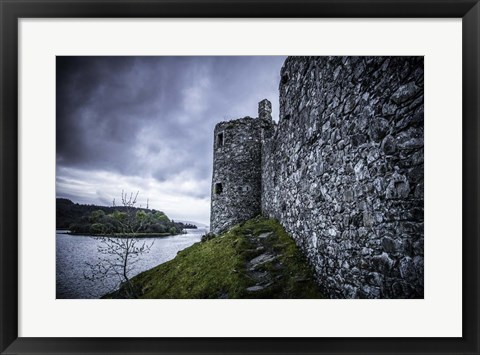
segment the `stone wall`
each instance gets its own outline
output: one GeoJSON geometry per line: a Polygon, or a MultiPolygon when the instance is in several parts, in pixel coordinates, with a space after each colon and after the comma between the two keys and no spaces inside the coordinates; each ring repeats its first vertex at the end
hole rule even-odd
{"type": "Polygon", "coordinates": [[[247,220],[261,213],[261,150],[262,126],[268,124],[270,120],[246,117],[244,118],[218,123],[215,128],[214,135],[214,155],[211,202],[211,220],[210,231],[217,234],[240,222],[247,220]]]}
{"type": "MultiPolygon", "coordinates": [[[[423,150],[423,57],[289,57],[281,70],[279,124],[266,126],[263,131],[262,158],[261,209],[264,214],[279,220],[296,241],[315,268],[319,283],[327,295],[336,298],[423,298],[423,179],[424,173],[423,150]]],[[[255,165],[250,165],[241,171],[248,172],[247,178],[256,176],[255,165]]],[[[258,165],[260,156],[255,154],[248,159],[258,165]]],[[[255,198],[255,207],[261,201],[255,198]]]]}

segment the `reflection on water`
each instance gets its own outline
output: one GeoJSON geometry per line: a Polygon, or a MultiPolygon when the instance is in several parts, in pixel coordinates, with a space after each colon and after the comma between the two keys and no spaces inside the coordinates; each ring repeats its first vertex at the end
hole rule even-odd
{"type": "MultiPolygon", "coordinates": [[[[84,279],[84,272],[88,272],[88,267],[86,263],[95,264],[98,260],[99,255],[97,249],[100,243],[99,239],[86,236],[79,236],[66,234],[61,231],[57,231],[56,236],[56,298],[82,299],[85,298],[97,298],[110,291],[112,287],[119,280],[109,280],[105,283],[99,282],[94,282],[84,279]]],[[[141,255],[138,262],[134,265],[135,269],[130,276],[133,276],[141,272],[172,259],[176,256],[177,252],[190,246],[195,243],[200,241],[202,235],[207,232],[205,228],[199,228],[197,229],[187,229],[188,234],[158,238],[139,239],[140,245],[145,239],[149,245],[153,239],[154,243],[149,253],[141,255]]]]}

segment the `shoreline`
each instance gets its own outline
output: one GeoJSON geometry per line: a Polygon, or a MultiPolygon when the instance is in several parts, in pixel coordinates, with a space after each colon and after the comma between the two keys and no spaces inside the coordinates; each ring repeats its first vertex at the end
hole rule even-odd
{"type": "MultiPolygon", "coordinates": [[[[59,233],[59,231],[65,231],[59,234],[66,234],[74,236],[79,236],[101,238],[159,238],[171,236],[181,235],[188,234],[188,232],[175,234],[169,233],[135,233],[127,234],[123,233],[103,234],[93,234],[77,233],[73,233],[67,230],[61,229],[56,229],[56,233],[59,233]]],[[[198,228],[188,228],[194,230],[198,230],[198,228]]]]}

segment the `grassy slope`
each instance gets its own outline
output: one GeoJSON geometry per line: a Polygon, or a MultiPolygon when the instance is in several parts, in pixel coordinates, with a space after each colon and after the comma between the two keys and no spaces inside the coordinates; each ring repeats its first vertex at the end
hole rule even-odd
{"type": "MultiPolygon", "coordinates": [[[[282,226],[275,221],[258,217],[234,227],[226,233],[205,242],[198,243],[178,253],[175,259],[137,275],[132,281],[140,298],[323,298],[314,282],[312,272],[296,246],[292,238],[288,236],[282,226]],[[248,291],[247,288],[258,284],[257,274],[267,275],[271,281],[266,288],[254,292],[248,291]],[[265,253],[276,256],[275,260],[256,266],[253,271],[251,260],[265,253]],[[266,232],[274,232],[266,237],[266,232]]],[[[121,297],[121,291],[106,297],[121,297]]]]}

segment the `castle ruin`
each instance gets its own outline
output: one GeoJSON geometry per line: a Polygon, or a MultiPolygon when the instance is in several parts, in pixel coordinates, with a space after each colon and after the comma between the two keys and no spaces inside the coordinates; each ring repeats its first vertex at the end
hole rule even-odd
{"type": "Polygon", "coordinates": [[[423,298],[424,201],[423,196],[424,158],[423,149],[423,57],[288,57],[281,70],[280,95],[280,116],[277,124],[271,117],[271,103],[267,100],[260,101],[258,118],[247,117],[216,124],[214,135],[214,155],[211,208],[211,232],[218,234],[237,224],[260,214],[277,219],[294,239],[313,267],[319,284],[325,294],[333,298],[423,298]]]}

